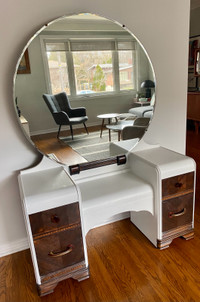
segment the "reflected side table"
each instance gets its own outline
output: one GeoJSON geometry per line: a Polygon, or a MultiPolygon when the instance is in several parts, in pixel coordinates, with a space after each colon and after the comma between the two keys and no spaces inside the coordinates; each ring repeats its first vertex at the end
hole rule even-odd
{"type": "MultiPolygon", "coordinates": [[[[120,115],[117,113],[106,113],[108,114],[103,114],[97,115],[97,118],[102,119],[101,129],[100,136],[101,138],[102,136],[103,130],[105,123],[105,119],[108,119],[108,123],[110,126],[111,120],[112,119],[114,118],[115,119],[117,124],[118,119],[117,121],[117,117],[120,115]]],[[[109,131],[109,141],[111,141],[111,137],[110,128],[109,131]]]]}

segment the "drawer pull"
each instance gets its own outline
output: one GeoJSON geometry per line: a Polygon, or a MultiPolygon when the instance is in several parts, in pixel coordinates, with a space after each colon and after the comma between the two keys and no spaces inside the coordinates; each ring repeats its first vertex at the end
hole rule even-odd
{"type": "Polygon", "coordinates": [[[61,220],[60,219],[57,215],[52,215],[51,218],[51,222],[53,223],[57,223],[61,220]]]}
{"type": "Polygon", "coordinates": [[[72,252],[73,248],[73,246],[72,245],[68,245],[66,249],[66,250],[58,252],[52,252],[54,251],[49,252],[49,254],[48,255],[52,257],[58,257],[63,256],[72,252]]]}
{"type": "Polygon", "coordinates": [[[176,183],[175,184],[176,189],[177,188],[181,188],[183,184],[179,182],[178,182],[176,183]]]}
{"type": "Polygon", "coordinates": [[[169,214],[169,218],[178,217],[184,215],[186,212],[186,208],[184,208],[180,211],[175,213],[174,212],[170,212],[169,214]]]}

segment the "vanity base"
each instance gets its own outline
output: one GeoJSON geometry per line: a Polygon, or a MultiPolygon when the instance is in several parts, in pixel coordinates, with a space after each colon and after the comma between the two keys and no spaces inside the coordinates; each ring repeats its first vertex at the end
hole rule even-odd
{"type": "Polygon", "coordinates": [[[193,239],[194,237],[194,229],[190,226],[192,225],[188,225],[181,228],[172,230],[164,233],[163,235],[163,239],[161,240],[157,240],[157,248],[161,250],[164,249],[168,248],[172,241],[177,238],[180,237],[184,238],[186,240],[193,239]]]}
{"type": "Polygon", "coordinates": [[[53,292],[59,282],[69,278],[72,278],[78,281],[82,281],[88,278],[89,278],[89,268],[83,267],[83,268],[74,272],[69,272],[68,268],[67,270],[66,268],[66,273],[63,273],[63,271],[61,276],[59,272],[54,274],[50,275],[48,281],[46,277],[45,278],[46,281],[42,282],[42,284],[37,284],[37,289],[39,296],[44,296],[53,292]]]}

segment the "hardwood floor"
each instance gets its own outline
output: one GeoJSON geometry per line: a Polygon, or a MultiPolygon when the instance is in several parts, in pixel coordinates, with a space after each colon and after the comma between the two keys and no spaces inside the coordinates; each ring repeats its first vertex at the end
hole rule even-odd
{"type": "Polygon", "coordinates": [[[200,210],[199,201],[200,185],[199,181],[200,169],[200,136],[191,131],[188,131],[187,138],[187,154],[193,157],[197,163],[197,185],[195,219],[195,238],[189,241],[179,238],[174,240],[168,249],[160,251],[155,248],[146,238],[128,219],[91,230],[86,237],[88,250],[88,255],[90,267],[90,278],[80,283],[71,279],[60,282],[53,293],[40,299],[37,294],[32,264],[29,250],[27,250],[4,257],[0,259],[0,302],[30,302],[34,301],[75,302],[141,302],[139,301],[149,302],[153,301],[158,302],[179,302],[200,301],[200,210]]]}

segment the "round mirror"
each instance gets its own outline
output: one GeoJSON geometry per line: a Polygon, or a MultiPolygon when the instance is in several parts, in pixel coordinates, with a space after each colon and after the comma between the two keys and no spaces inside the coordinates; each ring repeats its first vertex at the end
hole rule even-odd
{"type": "Polygon", "coordinates": [[[39,31],[28,43],[18,62],[15,75],[14,96],[15,104],[21,125],[27,135],[39,151],[53,159],[68,165],[103,159],[126,153],[135,146],[146,130],[153,116],[155,97],[155,79],[152,66],[143,48],[136,38],[125,27],[105,18],[89,13],[84,13],[71,16],[63,17],[52,22],[39,31]]]}

